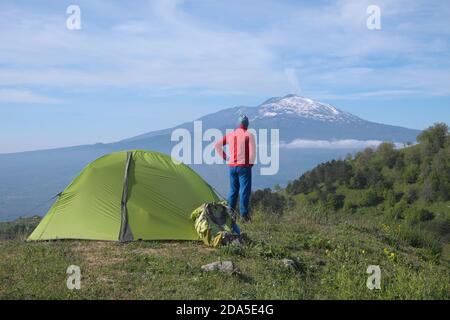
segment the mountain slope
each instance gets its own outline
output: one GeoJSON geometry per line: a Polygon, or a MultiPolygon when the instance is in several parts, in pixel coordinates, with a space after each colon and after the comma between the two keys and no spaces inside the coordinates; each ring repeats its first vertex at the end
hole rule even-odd
{"type": "Polygon", "coordinates": [[[299,178],[289,183],[286,189],[287,193],[298,197],[305,202],[319,206],[322,212],[328,211],[340,214],[357,214],[365,216],[378,216],[385,223],[396,224],[396,229],[392,231],[409,241],[411,245],[429,251],[435,257],[442,256],[442,247],[450,250],[450,137],[447,124],[438,123],[422,132],[418,138],[418,144],[397,150],[390,143],[383,143],[376,150],[368,149],[357,153],[353,159],[335,160],[324,163],[305,173],[299,178]]]}
{"type": "MultiPolygon", "coordinates": [[[[193,132],[193,122],[187,122],[176,127],[147,133],[113,143],[88,145],[66,148],[9,154],[0,154],[0,176],[2,183],[0,187],[0,220],[11,219],[23,215],[44,214],[49,206],[50,202],[36,208],[45,201],[62,190],[81,170],[86,165],[100,156],[111,152],[132,149],[147,149],[170,154],[172,148],[177,142],[171,142],[171,133],[176,128],[184,128],[193,132]]],[[[344,139],[394,141],[402,143],[414,140],[420,131],[369,122],[331,106],[296,95],[288,95],[284,97],[271,98],[257,107],[240,106],[219,111],[200,118],[204,129],[215,128],[224,131],[235,127],[238,115],[245,114],[249,116],[252,129],[280,129],[280,140],[288,143],[298,139],[321,140],[337,140],[344,139]]],[[[296,177],[302,172],[313,167],[317,164],[333,158],[343,157],[347,153],[356,151],[358,147],[349,147],[345,149],[312,149],[280,148],[280,170],[276,176],[261,176],[255,171],[254,188],[260,188],[284,183],[296,177]]],[[[223,194],[227,191],[228,178],[225,166],[192,165],[194,169],[223,194]]]]}
{"type": "MultiPolygon", "coordinates": [[[[330,105],[296,95],[287,95],[283,97],[271,98],[256,107],[248,107],[242,106],[225,109],[205,116],[197,120],[202,121],[204,129],[215,128],[222,130],[235,127],[238,115],[244,114],[248,116],[251,123],[251,127],[256,129],[265,128],[280,129],[280,138],[287,143],[295,139],[321,139],[330,140],[341,139],[374,140],[402,142],[414,142],[419,131],[390,125],[386,125],[367,121],[330,105]]],[[[181,128],[192,130],[192,122],[187,122],[176,127],[147,133],[118,142],[125,143],[137,141],[146,141],[156,136],[169,135],[174,129],[181,128]]]]}

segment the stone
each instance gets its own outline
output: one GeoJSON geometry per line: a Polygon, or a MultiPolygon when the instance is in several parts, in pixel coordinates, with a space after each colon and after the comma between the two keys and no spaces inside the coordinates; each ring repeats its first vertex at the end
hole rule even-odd
{"type": "Polygon", "coordinates": [[[282,258],[282,263],[283,263],[285,267],[289,268],[296,271],[298,270],[297,264],[294,260],[290,259],[285,259],[287,258],[283,259],[282,258]]]}
{"type": "Polygon", "coordinates": [[[231,273],[235,272],[236,270],[232,262],[233,261],[219,261],[201,266],[201,268],[202,270],[207,272],[214,271],[228,272],[231,273]]]}

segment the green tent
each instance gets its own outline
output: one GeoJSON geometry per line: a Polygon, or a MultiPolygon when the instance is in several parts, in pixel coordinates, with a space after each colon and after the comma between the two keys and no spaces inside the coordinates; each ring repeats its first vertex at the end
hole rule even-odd
{"type": "Polygon", "coordinates": [[[203,203],[219,200],[212,188],[197,174],[185,164],[175,164],[169,156],[158,152],[135,151],[111,153],[96,160],[87,166],[60,195],[49,211],[27,240],[79,239],[121,241],[144,240],[195,240],[199,238],[190,219],[191,212],[203,203]]]}

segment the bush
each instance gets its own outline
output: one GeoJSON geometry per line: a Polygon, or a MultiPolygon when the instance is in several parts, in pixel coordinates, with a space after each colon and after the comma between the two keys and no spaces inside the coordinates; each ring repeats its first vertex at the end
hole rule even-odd
{"type": "Polygon", "coordinates": [[[402,219],[405,217],[405,213],[408,208],[408,206],[407,202],[403,199],[401,201],[396,204],[390,212],[390,214],[393,218],[397,220],[402,219]]]}
{"type": "Polygon", "coordinates": [[[418,165],[413,164],[409,164],[405,169],[403,174],[403,178],[407,183],[411,184],[416,183],[420,173],[420,169],[418,165]]]}
{"type": "Polygon", "coordinates": [[[358,206],[354,202],[347,198],[344,201],[344,203],[343,208],[344,212],[350,213],[354,213],[358,206]]]}
{"type": "Polygon", "coordinates": [[[308,203],[309,204],[315,204],[317,203],[319,199],[318,195],[316,191],[314,191],[306,195],[306,200],[308,203]]]}
{"type": "Polygon", "coordinates": [[[395,192],[392,190],[386,190],[385,189],[384,194],[386,209],[389,209],[394,208],[397,202],[397,198],[395,192]]]}
{"type": "Polygon", "coordinates": [[[411,187],[408,187],[404,195],[405,201],[409,204],[411,204],[415,202],[419,197],[419,193],[418,189],[414,186],[409,186],[411,187]]]}
{"type": "Polygon", "coordinates": [[[384,142],[378,146],[377,151],[378,156],[381,158],[381,164],[390,168],[392,168],[395,164],[397,159],[398,153],[395,149],[395,147],[393,143],[388,142],[384,142]]]}
{"type": "Polygon", "coordinates": [[[439,237],[442,242],[449,243],[450,241],[450,217],[447,217],[443,218],[437,218],[425,224],[424,227],[426,230],[433,234],[435,234],[439,237]]]}
{"type": "Polygon", "coordinates": [[[450,160],[449,162],[450,154],[450,149],[446,150],[442,149],[437,153],[432,161],[431,170],[429,177],[431,184],[436,195],[438,199],[445,201],[449,199],[450,189],[450,160]]]}
{"type": "Polygon", "coordinates": [[[345,196],[341,195],[337,195],[333,193],[329,193],[327,196],[325,204],[326,207],[331,210],[337,210],[342,208],[344,203],[345,196]]]}
{"type": "Polygon", "coordinates": [[[362,192],[362,193],[360,202],[361,206],[368,207],[375,206],[379,204],[383,199],[378,195],[376,191],[372,189],[369,189],[362,192]]]}
{"type": "Polygon", "coordinates": [[[434,214],[426,209],[414,207],[411,207],[406,210],[405,215],[406,219],[410,224],[414,225],[420,223],[418,222],[423,222],[432,220],[434,218],[434,214]]]}
{"type": "Polygon", "coordinates": [[[441,251],[441,244],[431,235],[425,231],[417,227],[405,225],[401,227],[399,237],[400,235],[400,239],[406,242],[410,245],[416,248],[427,248],[431,250],[435,254],[439,254],[441,251]]]}
{"type": "Polygon", "coordinates": [[[289,182],[286,189],[289,194],[293,195],[312,192],[319,184],[324,184],[330,188],[335,183],[347,184],[352,174],[352,166],[347,161],[339,160],[331,160],[333,161],[326,162],[319,165],[314,169],[304,173],[301,177],[293,181],[289,182]]]}
{"type": "Polygon", "coordinates": [[[430,156],[438,152],[442,148],[444,147],[448,133],[449,127],[444,123],[436,123],[436,124],[420,133],[417,138],[417,141],[421,143],[423,155],[426,156],[430,156]]]}
{"type": "Polygon", "coordinates": [[[433,201],[435,197],[435,192],[433,191],[433,187],[430,181],[426,180],[424,184],[421,191],[421,198],[427,203],[429,203],[433,201]]]}
{"type": "Polygon", "coordinates": [[[367,181],[366,177],[362,171],[357,171],[353,177],[351,178],[349,183],[349,187],[353,189],[362,189],[366,187],[367,185],[367,181]]]}
{"type": "Polygon", "coordinates": [[[0,240],[9,240],[13,239],[24,240],[29,236],[39,223],[41,219],[38,215],[33,217],[25,218],[19,218],[13,221],[0,223],[0,240]]]}
{"type": "Polygon", "coordinates": [[[268,214],[273,214],[278,215],[282,215],[287,206],[287,202],[286,197],[276,192],[273,192],[271,189],[267,188],[262,190],[258,190],[252,193],[250,201],[252,207],[258,209],[262,212],[268,214]]]}
{"type": "Polygon", "coordinates": [[[406,163],[415,165],[420,166],[422,160],[421,157],[421,153],[419,148],[417,147],[413,147],[406,150],[405,151],[405,159],[404,159],[406,163]]]}

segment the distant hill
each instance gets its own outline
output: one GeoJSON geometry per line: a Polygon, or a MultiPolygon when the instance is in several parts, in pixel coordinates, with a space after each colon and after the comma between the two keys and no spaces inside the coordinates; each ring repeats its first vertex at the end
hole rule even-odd
{"type": "Polygon", "coordinates": [[[25,218],[19,218],[15,220],[6,222],[0,222],[0,240],[22,240],[22,241],[26,240],[31,233],[37,226],[41,220],[41,217],[37,216],[33,216],[25,218]]]}
{"type": "MultiPolygon", "coordinates": [[[[343,157],[348,153],[353,153],[367,143],[378,143],[382,141],[392,141],[400,144],[414,141],[420,131],[401,127],[379,124],[364,120],[330,105],[295,95],[272,98],[255,107],[240,106],[219,111],[200,118],[204,129],[215,128],[224,131],[235,127],[238,115],[245,114],[249,116],[252,129],[279,129],[282,146],[280,150],[280,170],[276,176],[261,176],[255,173],[254,188],[268,187],[277,184],[285,185],[287,181],[320,163],[331,159],[343,157]],[[321,147],[316,141],[345,141],[337,147],[321,147]],[[306,140],[306,146],[301,143],[306,140]]],[[[172,147],[177,143],[170,140],[172,131],[177,128],[184,128],[193,132],[193,122],[187,122],[176,127],[147,133],[113,143],[88,145],[65,148],[8,154],[0,154],[0,175],[2,183],[0,187],[0,220],[12,219],[25,215],[44,214],[51,203],[46,201],[59,192],[89,163],[104,154],[116,151],[134,149],[147,149],[170,154],[172,147]]],[[[225,165],[192,165],[194,169],[223,194],[227,191],[228,178],[225,165]]]]}
{"type": "Polygon", "coordinates": [[[440,254],[440,246],[450,249],[450,138],[447,125],[441,122],[422,132],[418,138],[418,144],[397,151],[391,143],[383,143],[376,150],[367,149],[346,160],[335,160],[324,163],[305,173],[299,178],[289,183],[287,190],[288,194],[299,197],[308,203],[322,206],[326,210],[340,213],[369,215],[383,217],[383,221],[398,225],[397,229],[392,231],[408,237],[412,245],[420,247],[432,244],[429,249],[440,254]]]}

